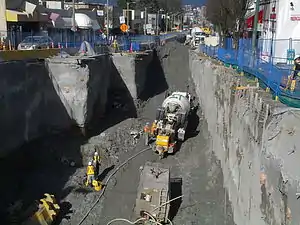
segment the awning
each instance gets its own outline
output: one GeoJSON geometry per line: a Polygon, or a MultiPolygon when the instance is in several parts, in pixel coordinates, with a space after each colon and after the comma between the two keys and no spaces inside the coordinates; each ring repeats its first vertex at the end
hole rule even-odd
{"type": "Polygon", "coordinates": [[[27,21],[29,17],[29,14],[25,13],[26,12],[21,12],[14,10],[6,10],[6,21],[8,22],[12,22],[27,21]]]}
{"type": "Polygon", "coordinates": [[[18,11],[14,10],[6,10],[6,21],[9,22],[43,22],[48,21],[48,15],[44,13],[42,13],[34,12],[32,15],[25,12],[18,11]]]}
{"type": "Polygon", "coordinates": [[[77,25],[80,29],[91,29],[96,30],[100,29],[100,27],[97,21],[98,20],[92,19],[86,14],[82,13],[75,13],[75,18],[77,25]]]}
{"type": "MultiPolygon", "coordinates": [[[[73,24],[72,23],[72,18],[66,17],[60,17],[55,20],[52,20],[53,27],[61,29],[68,29],[72,28],[73,24]]],[[[77,24],[74,25],[77,26],[77,24]]]]}
{"type": "MultiPolygon", "coordinates": [[[[251,13],[247,19],[246,20],[247,29],[252,29],[253,27],[255,14],[255,10],[254,12],[251,12],[251,13]]],[[[259,11],[258,16],[258,23],[261,23],[259,24],[263,23],[264,14],[264,10],[260,10],[262,11],[259,11]]]]}

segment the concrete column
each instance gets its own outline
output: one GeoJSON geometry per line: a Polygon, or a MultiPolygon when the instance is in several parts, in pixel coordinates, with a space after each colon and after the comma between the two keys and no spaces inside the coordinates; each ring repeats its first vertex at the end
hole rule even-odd
{"type": "Polygon", "coordinates": [[[7,37],[7,29],[6,12],[6,0],[0,0],[0,38],[1,40],[7,37]]]}

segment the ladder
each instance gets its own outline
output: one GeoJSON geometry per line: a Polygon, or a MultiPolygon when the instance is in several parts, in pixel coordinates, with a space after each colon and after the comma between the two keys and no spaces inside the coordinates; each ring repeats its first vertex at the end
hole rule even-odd
{"type": "MultiPolygon", "coordinates": [[[[158,221],[165,221],[165,219],[167,216],[167,207],[168,209],[167,205],[163,205],[162,207],[158,208],[158,212],[156,217],[158,221]]],[[[168,200],[168,191],[166,189],[162,188],[160,192],[159,199],[159,206],[167,202],[168,200]]]]}

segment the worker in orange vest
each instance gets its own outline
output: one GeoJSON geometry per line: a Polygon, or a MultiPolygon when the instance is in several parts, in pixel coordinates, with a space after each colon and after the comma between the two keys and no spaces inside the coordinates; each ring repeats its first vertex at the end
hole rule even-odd
{"type": "Polygon", "coordinates": [[[95,168],[92,164],[92,162],[89,162],[87,168],[87,172],[86,170],[87,177],[86,186],[91,185],[92,187],[92,183],[95,179],[95,168]]]}

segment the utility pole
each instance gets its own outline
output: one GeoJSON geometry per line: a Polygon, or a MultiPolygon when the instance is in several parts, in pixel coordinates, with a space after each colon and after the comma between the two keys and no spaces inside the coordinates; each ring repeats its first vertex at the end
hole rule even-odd
{"type": "Polygon", "coordinates": [[[168,31],[168,14],[167,12],[165,17],[167,18],[165,18],[166,28],[166,34],[168,31]]]}
{"type": "Polygon", "coordinates": [[[156,18],[156,35],[158,35],[158,23],[159,15],[159,11],[157,11],[156,18]]]}
{"type": "Polygon", "coordinates": [[[106,14],[107,18],[107,20],[106,18],[107,22],[107,39],[109,39],[109,0],[107,0],[106,4],[107,6],[107,11],[106,9],[107,13],[106,11],[107,15],[106,14]]]}
{"type": "Polygon", "coordinates": [[[76,31],[76,27],[75,14],[75,0],[73,0],[72,3],[72,31],[75,32],[76,31]]]}
{"type": "Polygon", "coordinates": [[[127,25],[129,29],[129,4],[131,3],[127,2],[127,8],[126,13],[127,11],[126,15],[127,13],[127,25]]]}
{"type": "Polygon", "coordinates": [[[147,9],[145,6],[145,13],[144,18],[145,16],[144,21],[145,19],[144,24],[145,27],[144,28],[144,35],[148,34],[147,33],[146,27],[147,21],[147,9]]]}
{"type": "Polygon", "coordinates": [[[258,25],[258,17],[260,5],[260,0],[256,0],[255,13],[253,27],[252,42],[252,50],[253,54],[255,54],[256,48],[257,31],[258,25]]]}

